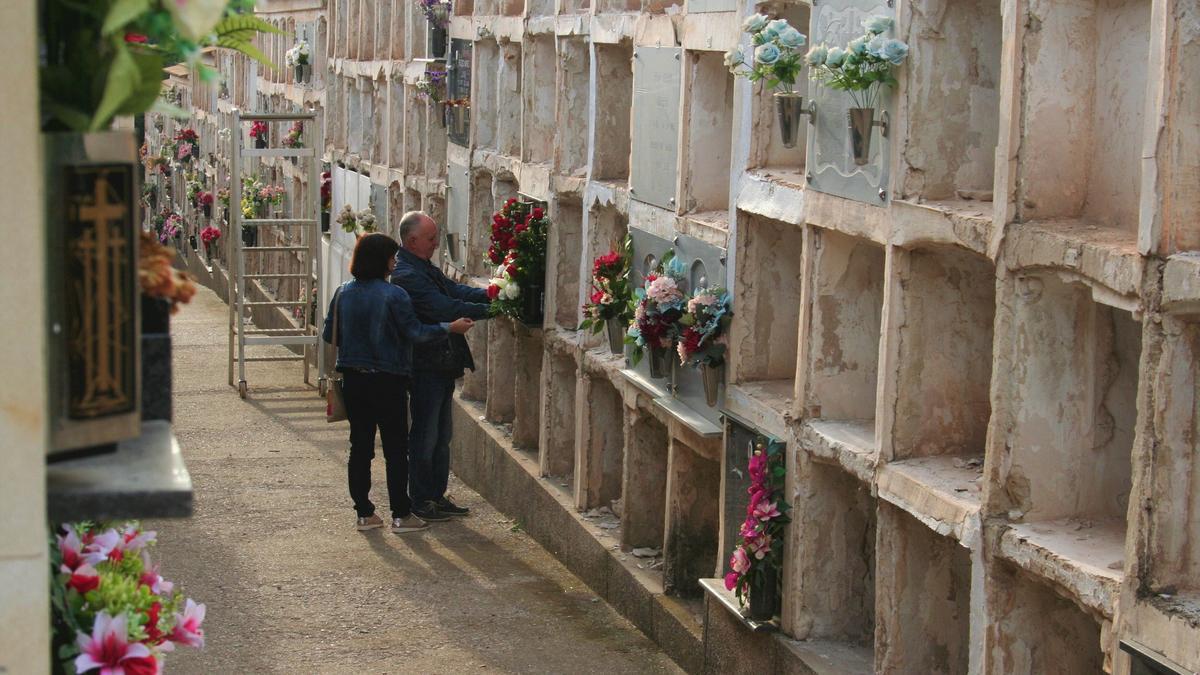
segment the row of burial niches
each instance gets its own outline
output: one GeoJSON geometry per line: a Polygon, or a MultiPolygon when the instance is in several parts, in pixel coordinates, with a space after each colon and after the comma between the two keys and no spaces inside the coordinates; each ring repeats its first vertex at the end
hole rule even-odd
{"type": "MultiPolygon", "coordinates": [[[[724,250],[691,236],[679,234],[668,240],[631,225],[629,231],[632,242],[632,258],[631,281],[636,289],[647,285],[647,277],[669,277],[677,290],[678,299],[671,303],[656,303],[661,314],[655,320],[676,321],[687,308],[689,298],[701,290],[724,290],[726,270],[724,250]]],[[[643,357],[627,370],[640,383],[686,423],[705,433],[712,430],[719,430],[720,420],[718,405],[724,394],[724,365],[698,367],[682,365],[674,343],[668,349],[645,348],[643,357]]],[[[634,326],[641,327],[638,318],[649,312],[639,309],[634,326]]],[[[626,347],[626,358],[631,362],[633,346],[626,347]]]]}

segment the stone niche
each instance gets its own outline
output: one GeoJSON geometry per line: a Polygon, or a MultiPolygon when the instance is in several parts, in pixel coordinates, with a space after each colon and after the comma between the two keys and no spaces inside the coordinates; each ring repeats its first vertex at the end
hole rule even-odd
{"type": "Polygon", "coordinates": [[[545,282],[547,319],[560,328],[571,331],[577,328],[581,320],[580,295],[582,243],[582,207],[580,202],[560,198],[556,200],[549,232],[546,278],[545,282]]]}
{"type": "Polygon", "coordinates": [[[1019,51],[1022,64],[1020,81],[1022,133],[1017,165],[1015,205],[1017,220],[1076,219],[1127,233],[1132,238],[1137,233],[1142,161],[1143,126],[1151,26],[1151,0],[1086,0],[1065,4],[1051,0],[1035,0],[1027,4],[1018,21],[1026,26],[1019,51]]]}
{"type": "Polygon", "coordinates": [[[473,68],[472,77],[474,84],[474,90],[471,102],[471,118],[475,133],[475,145],[482,149],[496,150],[497,146],[497,127],[498,105],[497,78],[499,54],[499,47],[495,41],[482,40],[475,43],[473,50],[473,68]]]}
{"type": "MultiPolygon", "coordinates": [[[[805,185],[804,175],[805,171],[807,135],[811,126],[811,119],[807,116],[802,116],[796,131],[794,147],[788,148],[783,145],[773,89],[746,83],[752,89],[751,128],[750,148],[747,169],[761,169],[776,179],[797,186],[805,185]]],[[[808,4],[797,3],[783,5],[771,15],[785,19],[796,29],[807,35],[809,30],[811,8],[808,4]]],[[[804,97],[806,107],[809,101],[807,93],[808,69],[804,68],[797,76],[796,88],[804,97]]]]}
{"type": "Polygon", "coordinates": [[[624,548],[660,548],[663,544],[666,505],[667,473],[669,440],[666,427],[643,408],[628,409],[625,416],[624,433],[625,437],[622,488],[623,497],[621,543],[624,548]]]}
{"type": "Polygon", "coordinates": [[[687,51],[685,55],[685,108],[684,177],[682,185],[682,212],[690,213],[696,219],[727,229],[730,185],[734,78],[724,65],[722,52],[700,51],[687,51]]]}
{"type": "Polygon", "coordinates": [[[995,316],[995,269],[988,259],[963,249],[948,247],[933,247],[910,250],[894,250],[892,305],[898,308],[896,407],[891,446],[891,460],[955,455],[982,457],[990,414],[993,331],[995,316]]]}
{"type": "Polygon", "coordinates": [[[623,429],[623,402],[620,394],[610,381],[603,377],[584,376],[577,381],[576,401],[585,403],[577,408],[577,439],[575,467],[576,507],[581,510],[605,507],[620,515],[623,505],[622,495],[625,457],[625,439],[623,429]]]}
{"type": "Polygon", "coordinates": [[[629,177],[630,157],[630,108],[628,104],[633,91],[632,48],[627,42],[613,45],[596,43],[595,47],[597,75],[596,79],[595,132],[592,172],[592,180],[608,180],[625,183],[629,177]]]}
{"type": "MultiPolygon", "coordinates": [[[[557,174],[583,177],[587,174],[589,79],[589,49],[586,40],[563,38],[558,43],[559,52],[556,87],[557,97],[554,137],[554,167],[557,174]]],[[[619,114],[619,111],[610,111],[610,114],[619,114]]]]}
{"type": "Polygon", "coordinates": [[[784,415],[791,411],[796,370],[802,279],[803,227],[739,211],[734,315],[730,336],[730,380],[754,397],[766,401],[770,407],[784,415]]]}
{"type": "Polygon", "coordinates": [[[555,40],[553,35],[527,36],[523,46],[525,53],[524,62],[524,86],[523,117],[519,117],[523,124],[523,140],[520,156],[524,161],[534,163],[547,163],[552,160],[556,138],[555,119],[555,99],[556,63],[555,40]]]}
{"type": "Polygon", "coordinates": [[[984,0],[966,0],[961,2],[904,4],[907,34],[901,37],[910,44],[912,57],[905,69],[907,131],[901,155],[901,173],[897,193],[904,198],[930,200],[954,200],[963,194],[970,198],[989,198],[993,188],[995,149],[999,132],[999,99],[1001,40],[1001,4],[984,0]],[[925,5],[937,5],[933,11],[925,5]]]}
{"type": "MultiPolygon", "coordinates": [[[[506,42],[499,46],[499,64],[497,81],[498,103],[497,134],[497,150],[502,154],[514,157],[520,156],[522,139],[522,67],[521,44],[506,42]]],[[[549,105],[553,110],[553,101],[549,105]]],[[[535,95],[536,91],[529,94],[535,95]]]]}
{"type": "Polygon", "coordinates": [[[407,93],[405,100],[405,123],[404,164],[405,172],[410,175],[420,175],[423,171],[426,146],[429,140],[424,112],[425,102],[421,99],[415,86],[404,86],[407,93]]]}
{"type": "Polygon", "coordinates": [[[526,0],[526,13],[529,17],[546,16],[550,16],[554,14],[554,8],[555,0],[526,0]]]}
{"type": "Polygon", "coordinates": [[[871,447],[864,450],[874,452],[874,425],[885,272],[885,250],[877,244],[829,230],[812,228],[812,269],[807,347],[807,382],[802,403],[806,417],[838,422],[862,439],[868,439],[871,447]]]}
{"type": "Polygon", "coordinates": [[[703,593],[698,580],[715,576],[719,564],[717,560],[720,530],[720,449],[717,444],[697,439],[687,440],[672,436],[669,445],[666,492],[666,518],[664,534],[663,586],[665,594],[683,597],[698,597],[703,593]]]}
{"type": "Polygon", "coordinates": [[[494,209],[492,190],[492,174],[478,170],[470,180],[469,199],[469,218],[467,222],[469,246],[467,250],[467,273],[476,276],[491,276],[494,265],[487,257],[491,232],[491,220],[494,209]]]}
{"type": "Polygon", "coordinates": [[[541,475],[563,483],[574,482],[575,466],[576,430],[575,426],[577,366],[572,356],[553,350],[545,350],[542,371],[543,387],[540,437],[539,444],[539,470],[541,475]]]}
{"type": "Polygon", "coordinates": [[[406,106],[406,88],[402,81],[395,80],[388,83],[389,98],[387,107],[388,113],[388,127],[389,131],[386,152],[386,163],[391,167],[405,167],[404,149],[408,140],[404,137],[409,125],[405,124],[406,106]]]}
{"type": "Polygon", "coordinates": [[[877,592],[875,612],[878,625],[875,641],[875,672],[908,672],[952,674],[969,672],[970,635],[971,565],[970,551],[953,539],[939,535],[903,511],[885,502],[880,502],[878,508],[877,592]]]}
{"type": "Polygon", "coordinates": [[[590,13],[591,4],[591,0],[560,0],[560,14],[586,14],[590,13]]]}
{"type": "Polygon", "coordinates": [[[1015,279],[1014,326],[1015,336],[1008,359],[1011,369],[1011,428],[1004,430],[1009,456],[1002,479],[1008,512],[1027,522],[1078,518],[1114,524],[1115,559],[1120,561],[1131,483],[1131,455],[1137,411],[1136,399],[1142,328],[1129,312],[1096,302],[1089,287],[1051,273],[1029,273],[1015,279]]]}
{"type": "Polygon", "coordinates": [[[596,4],[596,8],[597,13],[616,13],[639,12],[641,9],[641,0],[597,0],[596,4]]]}
{"type": "Polygon", "coordinates": [[[1004,562],[991,563],[986,581],[989,615],[986,628],[986,647],[993,672],[1012,673],[1105,673],[1101,640],[1102,630],[1099,622],[1050,588],[1039,583],[1004,562]]]}

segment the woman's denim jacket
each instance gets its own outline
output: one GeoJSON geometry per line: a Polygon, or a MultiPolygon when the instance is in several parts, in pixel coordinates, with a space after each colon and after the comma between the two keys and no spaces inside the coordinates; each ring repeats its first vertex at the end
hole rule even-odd
{"type": "Polygon", "coordinates": [[[338,315],[338,343],[336,369],[374,370],[406,376],[412,373],[412,344],[443,340],[448,333],[448,323],[426,325],[419,322],[407,292],[383,279],[374,279],[365,281],[352,280],[342,285],[335,293],[325,318],[323,340],[333,343],[333,317],[336,311],[338,315]]]}

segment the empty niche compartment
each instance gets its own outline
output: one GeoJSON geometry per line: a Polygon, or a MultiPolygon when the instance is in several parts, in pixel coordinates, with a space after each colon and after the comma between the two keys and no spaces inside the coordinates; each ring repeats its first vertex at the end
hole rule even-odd
{"type": "Polygon", "coordinates": [[[999,99],[1001,36],[1001,4],[984,0],[968,0],[942,5],[936,13],[908,4],[907,36],[901,37],[911,45],[913,61],[905,69],[907,98],[905,102],[908,128],[901,154],[901,179],[897,191],[900,197],[933,201],[967,198],[989,200],[993,187],[995,149],[999,132],[999,99]]]}
{"type": "Polygon", "coordinates": [[[521,16],[525,9],[525,0],[500,0],[500,13],[505,16],[521,16]]]}
{"type": "Polygon", "coordinates": [[[724,229],[728,229],[728,215],[733,112],[733,77],[725,66],[722,52],[690,51],[684,53],[688,66],[685,70],[685,106],[686,112],[684,149],[685,155],[685,171],[682,189],[683,210],[697,220],[724,229]]]}
{"type": "Polygon", "coordinates": [[[630,159],[630,129],[631,117],[629,103],[633,91],[632,48],[628,42],[614,45],[595,43],[597,77],[596,82],[595,136],[593,143],[593,157],[592,176],[593,180],[615,181],[624,184],[629,177],[630,159]]]}
{"type": "Polygon", "coordinates": [[[716,573],[720,527],[720,439],[703,441],[703,447],[697,447],[677,437],[671,437],[668,458],[664,547],[663,583],[665,594],[681,597],[699,597],[703,591],[698,579],[713,577],[716,573]]]}
{"type": "Polygon", "coordinates": [[[640,409],[626,411],[625,420],[625,441],[623,470],[621,543],[624,548],[648,548],[661,549],[664,537],[669,439],[666,427],[651,415],[640,409]]]}
{"type": "Polygon", "coordinates": [[[476,366],[475,371],[467,370],[464,375],[460,392],[462,399],[479,402],[485,401],[487,394],[487,379],[489,355],[489,342],[488,331],[481,326],[471,330],[465,335],[476,366]]]}
{"type": "Polygon", "coordinates": [[[794,558],[785,561],[785,589],[782,630],[794,638],[804,640],[827,640],[843,644],[866,655],[871,655],[875,629],[875,595],[877,506],[866,485],[838,467],[814,461],[803,453],[797,453],[797,490],[793,499],[792,545],[787,550],[794,558]]]}
{"type": "Polygon", "coordinates": [[[480,170],[472,178],[470,183],[469,218],[467,225],[469,242],[467,265],[467,272],[474,276],[491,276],[494,266],[486,255],[490,242],[492,216],[494,209],[492,190],[492,175],[480,170]]]}
{"type": "Polygon", "coordinates": [[[590,12],[591,6],[591,0],[560,0],[560,14],[585,14],[590,12]]]}
{"type": "Polygon", "coordinates": [[[642,9],[642,4],[641,0],[596,0],[596,13],[619,13],[638,12],[642,9]]]}
{"type": "Polygon", "coordinates": [[[1087,575],[1057,575],[1074,592],[1087,596],[1084,602],[1111,616],[1113,596],[1121,579],[1127,514],[1131,487],[1131,456],[1137,412],[1136,402],[1142,326],[1128,312],[1095,302],[1090,287],[1062,274],[1025,273],[1015,279],[1013,352],[1007,360],[1011,365],[1011,428],[1000,430],[1008,455],[1001,471],[999,489],[993,491],[991,511],[1004,511],[1015,522],[1001,538],[1000,554],[1019,560],[1048,557],[1051,568],[1087,566],[1087,575]],[[1070,586],[1076,578],[1085,578],[1086,588],[1070,586]]]}
{"type": "Polygon", "coordinates": [[[1195,606],[1200,595],[1200,539],[1195,534],[1200,531],[1200,500],[1188,498],[1200,483],[1200,452],[1196,449],[1200,435],[1200,323],[1167,316],[1164,320],[1165,339],[1156,380],[1158,384],[1155,396],[1163,442],[1157,445],[1152,470],[1152,494],[1156,496],[1155,508],[1150,511],[1150,549],[1156,553],[1149,558],[1149,588],[1154,593],[1178,594],[1189,597],[1195,606]]]}
{"type": "Polygon", "coordinates": [[[542,383],[541,375],[544,353],[542,330],[530,328],[514,321],[516,340],[515,362],[516,372],[514,388],[515,415],[512,434],[514,448],[536,450],[539,441],[541,413],[541,397],[540,390],[542,383]]]}
{"type": "Polygon", "coordinates": [[[549,232],[546,286],[548,309],[556,326],[568,330],[575,330],[581,319],[580,297],[582,242],[582,207],[579,201],[565,201],[560,198],[556,203],[549,232]]]}
{"type": "Polygon", "coordinates": [[[1120,231],[1132,241],[1137,231],[1141,176],[1144,108],[1150,41],[1151,0],[1087,0],[1065,4],[1048,0],[1035,0],[1027,5],[1022,51],[1022,133],[1016,183],[1017,219],[1025,222],[1048,219],[1072,219],[1120,231]]]}
{"type": "Polygon", "coordinates": [[[549,477],[560,483],[573,482],[575,467],[575,427],[577,366],[572,356],[548,348],[544,353],[543,377],[545,381],[542,391],[542,407],[539,449],[539,467],[541,475],[549,477]]]}
{"type": "Polygon", "coordinates": [[[404,167],[407,174],[412,175],[419,175],[423,173],[425,149],[428,137],[426,130],[425,101],[421,99],[415,86],[406,86],[405,133],[404,153],[405,157],[404,167]]]}
{"type": "Polygon", "coordinates": [[[408,100],[406,93],[406,88],[402,81],[394,80],[388,84],[390,92],[388,104],[389,116],[389,140],[386,159],[387,164],[392,167],[405,167],[404,149],[407,141],[405,134],[408,125],[405,124],[406,104],[408,100]]]}
{"type": "Polygon", "coordinates": [[[406,19],[407,7],[410,3],[396,2],[392,14],[392,21],[390,29],[391,37],[389,41],[386,58],[395,61],[405,60],[405,47],[407,40],[408,20],[406,19]]]}
{"type": "MultiPolygon", "coordinates": [[[[422,210],[422,198],[420,192],[415,189],[409,188],[404,191],[403,211],[406,212],[416,210],[422,210]]],[[[444,221],[435,217],[435,220],[440,223],[444,221]]]]}
{"type": "Polygon", "coordinates": [[[893,461],[880,476],[880,495],[907,509],[934,508],[936,512],[914,514],[948,522],[947,512],[952,513],[956,537],[969,514],[977,511],[981,500],[984,449],[991,412],[990,398],[995,297],[995,270],[989,259],[963,249],[946,246],[894,251],[892,304],[898,311],[895,411],[885,459],[893,461]],[[936,506],[929,506],[928,495],[937,496],[936,506]]]}
{"type": "Polygon", "coordinates": [[[556,55],[554,35],[535,35],[527,37],[524,43],[524,90],[523,145],[520,159],[533,163],[547,163],[552,160],[556,135],[555,126],[555,107],[556,55]]]}
{"type": "Polygon", "coordinates": [[[376,23],[375,34],[377,38],[375,42],[374,60],[388,60],[390,56],[390,50],[392,42],[392,3],[385,1],[376,4],[376,23]]]}
{"type": "Polygon", "coordinates": [[[878,518],[876,616],[876,672],[907,672],[950,675],[969,672],[971,567],[970,551],[951,538],[940,536],[906,513],[884,502],[879,502],[878,518]]]}
{"type": "Polygon", "coordinates": [[[603,377],[584,376],[579,382],[579,395],[584,397],[586,404],[578,408],[580,433],[575,466],[576,507],[582,510],[609,508],[614,514],[621,515],[623,506],[622,496],[625,446],[622,397],[613,384],[603,377]]]}
{"type": "MultiPolygon", "coordinates": [[[[497,149],[500,153],[513,157],[519,157],[521,149],[522,119],[522,68],[521,45],[517,43],[507,42],[500,45],[499,51],[500,57],[497,88],[499,101],[497,127],[497,149]]],[[[551,97],[551,110],[554,104],[551,97]]]]}
{"type": "Polygon", "coordinates": [[[474,0],[456,0],[453,4],[453,14],[456,16],[471,16],[474,11],[474,0]]]}
{"type": "MultiPolygon", "coordinates": [[[[751,132],[751,144],[747,168],[760,170],[774,179],[799,187],[805,186],[805,175],[806,140],[812,119],[806,115],[801,116],[795,130],[792,147],[785,147],[776,101],[772,89],[760,84],[746,82],[752,91],[751,132]]],[[[810,5],[802,3],[784,5],[771,15],[787,20],[790,25],[806,35],[809,31],[810,15],[810,5]]],[[[804,68],[796,75],[796,90],[804,96],[804,107],[808,108],[809,102],[807,95],[808,69],[804,68]]]]}
{"type": "Polygon", "coordinates": [[[550,16],[554,14],[554,0],[526,0],[526,12],[529,17],[546,16],[550,16]]]}
{"type": "Polygon", "coordinates": [[[839,441],[861,454],[874,454],[877,449],[874,424],[885,271],[885,250],[880,246],[868,241],[828,230],[812,228],[813,272],[808,343],[807,382],[803,405],[810,426],[823,436],[839,441]]]}
{"type": "Polygon", "coordinates": [[[490,422],[500,424],[513,422],[516,414],[516,399],[515,395],[517,370],[516,359],[511,356],[517,352],[517,332],[521,329],[507,316],[486,321],[490,351],[498,357],[488,359],[487,396],[485,402],[485,417],[490,422]],[[503,359],[498,355],[506,355],[503,359]]]}
{"type": "Polygon", "coordinates": [[[986,647],[990,652],[988,659],[993,665],[996,673],[1104,673],[1104,656],[1101,646],[1101,625],[1096,619],[1051,589],[1003,562],[991,563],[987,581],[989,601],[986,606],[990,615],[986,618],[988,635],[986,647]]]}
{"type": "Polygon", "coordinates": [[[590,76],[588,44],[584,39],[564,39],[558,43],[557,93],[556,118],[554,133],[554,163],[556,172],[562,175],[587,176],[588,86],[590,76]]]}
{"type": "Polygon", "coordinates": [[[498,104],[497,81],[499,54],[499,47],[495,41],[482,40],[475,43],[473,51],[472,77],[474,93],[471,102],[471,118],[475,131],[475,142],[478,147],[493,150],[497,149],[497,130],[498,104]]]}
{"type": "Polygon", "coordinates": [[[739,212],[734,310],[729,342],[730,347],[731,381],[737,384],[739,391],[781,415],[791,413],[795,382],[802,280],[803,227],[739,212]]]}

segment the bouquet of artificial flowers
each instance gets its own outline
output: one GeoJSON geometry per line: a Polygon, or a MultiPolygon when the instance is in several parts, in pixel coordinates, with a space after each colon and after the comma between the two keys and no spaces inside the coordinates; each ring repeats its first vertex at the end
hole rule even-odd
{"type": "Polygon", "coordinates": [[[687,302],[686,310],[679,320],[682,329],[677,347],[681,365],[705,365],[713,367],[723,364],[726,346],[722,341],[731,320],[730,299],[726,289],[718,288],[698,288],[687,302]]]}
{"type": "Polygon", "coordinates": [[[810,78],[825,86],[849,93],[857,108],[875,108],[880,86],[894,87],[897,83],[892,71],[905,60],[910,47],[902,41],[883,36],[894,25],[891,18],[884,16],[873,16],[861,22],[865,33],[849,42],[845,47],[829,47],[823,44],[814,46],[804,58],[810,67],[810,78]]]}
{"type": "Polygon", "coordinates": [[[675,257],[672,249],[664,255],[657,269],[645,277],[643,286],[634,291],[635,310],[633,322],[629,328],[624,342],[632,346],[631,364],[638,365],[646,349],[670,351],[678,338],[680,329],[679,321],[684,311],[683,279],[686,272],[684,265],[675,257]]]}
{"type": "Polygon", "coordinates": [[[782,443],[759,438],[754,443],[748,467],[751,484],[748,490],[750,498],[746,511],[746,518],[739,531],[739,540],[729,562],[730,570],[724,577],[726,589],[736,591],[737,598],[744,603],[743,597],[754,588],[762,588],[768,583],[777,583],[776,577],[769,572],[780,570],[782,564],[784,527],[789,521],[790,506],[783,498],[786,469],[782,443]]]}
{"type": "Polygon", "coordinates": [[[752,82],[762,82],[770,89],[776,89],[782,92],[792,92],[797,77],[804,65],[804,58],[800,51],[807,42],[807,38],[784,19],[771,20],[767,15],[756,14],[747,18],[743,24],[743,30],[751,35],[752,51],[747,55],[739,45],[725,54],[725,64],[733,74],[746,77],[752,82]]]}

